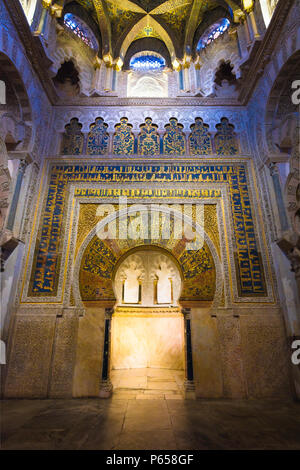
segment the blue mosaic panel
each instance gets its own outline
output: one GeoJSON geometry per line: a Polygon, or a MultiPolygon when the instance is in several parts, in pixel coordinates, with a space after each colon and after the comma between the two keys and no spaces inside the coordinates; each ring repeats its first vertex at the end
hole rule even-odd
{"type": "Polygon", "coordinates": [[[215,150],[218,155],[236,155],[238,152],[238,144],[237,139],[234,132],[234,126],[230,124],[227,118],[222,118],[221,123],[216,125],[218,131],[215,136],[214,143],[215,141],[215,150]]]}
{"type": "Polygon", "coordinates": [[[162,57],[157,55],[145,54],[146,55],[141,55],[137,57],[133,57],[130,61],[130,68],[131,68],[136,71],[145,71],[162,70],[165,66],[165,59],[162,57]]]}
{"type": "Polygon", "coordinates": [[[115,132],[113,138],[113,154],[118,155],[130,155],[134,154],[134,135],[132,132],[132,125],[128,123],[128,118],[124,117],[120,119],[120,123],[115,126],[115,132]]]}
{"type": "Polygon", "coordinates": [[[141,132],[138,137],[138,152],[140,155],[147,156],[159,155],[160,151],[160,140],[159,135],[157,131],[158,126],[156,124],[152,124],[152,118],[146,118],[144,124],[140,125],[141,132]]]}
{"type": "MultiPolygon", "coordinates": [[[[64,210],[68,183],[75,182],[111,183],[150,182],[157,182],[161,184],[165,182],[227,183],[230,195],[232,223],[234,232],[235,253],[237,280],[240,296],[266,296],[266,291],[263,266],[257,244],[247,179],[247,170],[243,163],[236,164],[208,165],[177,165],[171,167],[167,165],[105,165],[83,164],[79,165],[69,164],[54,165],[50,170],[49,188],[37,240],[30,284],[29,295],[36,296],[51,296],[56,295],[59,274],[62,245],[62,236],[65,221],[64,210]]],[[[127,195],[126,190],[116,187],[115,190],[109,189],[110,198],[113,190],[115,198],[119,195],[127,195]]],[[[193,201],[197,200],[191,190],[187,189],[193,201]]],[[[167,189],[159,189],[168,197],[167,189]]],[[[151,191],[148,197],[153,198],[151,191]]]]}
{"type": "Polygon", "coordinates": [[[184,133],[182,131],[183,125],[179,124],[176,118],[170,118],[169,123],[165,127],[166,131],[163,137],[163,154],[180,155],[184,155],[186,151],[186,146],[184,133]]]}
{"type": "Polygon", "coordinates": [[[90,127],[90,131],[88,135],[87,144],[87,154],[92,155],[102,155],[107,153],[108,149],[109,139],[109,135],[106,131],[108,127],[101,117],[97,117],[95,121],[90,127]]]}
{"type": "Polygon", "coordinates": [[[212,154],[212,149],[211,136],[208,130],[209,126],[203,122],[202,118],[196,118],[195,123],[190,126],[191,130],[191,134],[190,134],[189,139],[190,155],[207,155],[212,154]]]}
{"type": "Polygon", "coordinates": [[[77,118],[70,119],[70,123],[65,126],[65,132],[63,135],[61,153],[64,155],[77,155],[82,153],[84,141],[84,136],[81,131],[82,125],[77,118]]]}

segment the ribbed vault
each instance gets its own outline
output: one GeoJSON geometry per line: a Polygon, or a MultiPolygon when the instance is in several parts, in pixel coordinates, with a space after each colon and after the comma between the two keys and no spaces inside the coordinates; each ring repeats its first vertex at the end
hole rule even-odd
{"type": "Polygon", "coordinates": [[[116,59],[120,56],[123,61],[130,44],[139,39],[152,37],[163,41],[167,48],[172,60],[191,55],[196,31],[198,31],[202,22],[209,23],[209,17],[215,18],[215,10],[223,9],[224,15],[236,22],[242,13],[240,0],[153,0],[74,0],[65,2],[65,11],[76,3],[88,11],[92,22],[97,24],[101,35],[102,55],[110,55],[112,59],[116,59]]]}

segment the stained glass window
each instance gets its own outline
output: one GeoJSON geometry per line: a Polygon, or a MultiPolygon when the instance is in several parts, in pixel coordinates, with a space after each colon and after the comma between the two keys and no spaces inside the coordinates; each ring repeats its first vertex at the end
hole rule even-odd
{"type": "Polygon", "coordinates": [[[81,19],[74,15],[70,13],[66,13],[64,17],[64,24],[75,34],[87,45],[92,49],[97,50],[98,46],[97,41],[94,35],[90,29],[81,19]]]}
{"type": "Polygon", "coordinates": [[[230,21],[226,18],[223,18],[223,19],[214,24],[208,28],[202,36],[198,43],[197,47],[197,51],[199,51],[203,49],[221,35],[228,29],[230,25],[230,21]]]}
{"type": "Polygon", "coordinates": [[[158,54],[149,51],[145,51],[142,53],[140,53],[133,56],[130,61],[130,68],[135,71],[143,71],[141,72],[150,71],[161,70],[165,67],[166,63],[164,58],[158,54]]]}

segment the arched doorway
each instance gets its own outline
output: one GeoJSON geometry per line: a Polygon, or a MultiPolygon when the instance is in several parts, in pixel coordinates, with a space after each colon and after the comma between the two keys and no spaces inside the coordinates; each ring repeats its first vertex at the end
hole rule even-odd
{"type": "MultiPolygon", "coordinates": [[[[144,239],[102,238],[103,227],[106,227],[108,221],[115,220],[120,224],[120,212],[116,212],[97,223],[85,238],[78,251],[73,272],[71,296],[84,313],[80,321],[74,378],[73,396],[100,396],[106,399],[117,392],[118,386],[112,387],[111,378],[111,350],[112,316],[121,315],[119,302],[122,295],[124,276],[118,293],[115,283],[120,265],[132,254],[138,255],[141,250],[157,250],[173,261],[180,275],[181,284],[179,297],[173,295],[172,302],[160,303],[150,302],[148,306],[139,304],[129,305],[121,305],[124,315],[129,315],[124,309],[131,309],[131,314],[137,317],[143,312],[151,319],[151,315],[159,310],[162,316],[180,315],[184,335],[184,398],[195,398],[193,350],[193,337],[192,318],[194,308],[208,311],[213,304],[219,305],[223,289],[222,269],[216,249],[208,234],[196,225],[195,229],[202,243],[190,244],[189,239],[176,237],[174,231],[177,212],[170,215],[170,236],[164,239],[161,229],[156,234],[158,238],[144,239]]],[[[82,207],[84,212],[97,209],[93,204],[82,207]]],[[[130,293],[135,302],[142,300],[142,295],[130,293]]],[[[136,389],[123,391],[122,393],[138,394],[136,389]]],[[[135,267],[143,271],[136,262],[135,267]]],[[[187,227],[191,223],[187,217],[187,227]]],[[[138,277],[143,277],[143,272],[140,272],[138,277]]],[[[166,368],[161,373],[165,376],[166,368]]],[[[143,391],[143,398],[147,398],[143,391]]],[[[169,330],[164,327],[164,332],[169,330]]]]}
{"type": "Polygon", "coordinates": [[[127,395],[138,398],[143,398],[173,396],[179,399],[183,394],[184,370],[184,321],[178,301],[181,291],[182,277],[180,269],[170,255],[156,247],[150,245],[129,251],[120,261],[115,271],[113,284],[117,301],[112,318],[111,344],[111,378],[114,388],[114,394],[121,396],[127,395]]]}

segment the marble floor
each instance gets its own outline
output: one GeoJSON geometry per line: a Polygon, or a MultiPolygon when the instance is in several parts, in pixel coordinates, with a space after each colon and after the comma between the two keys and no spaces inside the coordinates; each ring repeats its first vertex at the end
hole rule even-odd
{"type": "Polygon", "coordinates": [[[114,396],[119,398],[138,399],[183,399],[184,370],[157,369],[155,368],[141,368],[139,369],[130,369],[112,370],[111,374],[111,378],[114,388],[114,396]]]}
{"type": "Polygon", "coordinates": [[[300,403],[275,401],[203,400],[187,400],[163,398],[147,400],[115,396],[111,399],[29,400],[5,400],[1,402],[1,449],[8,449],[103,449],[108,450],[129,449],[173,450],[234,449],[300,449],[300,403]]]}

